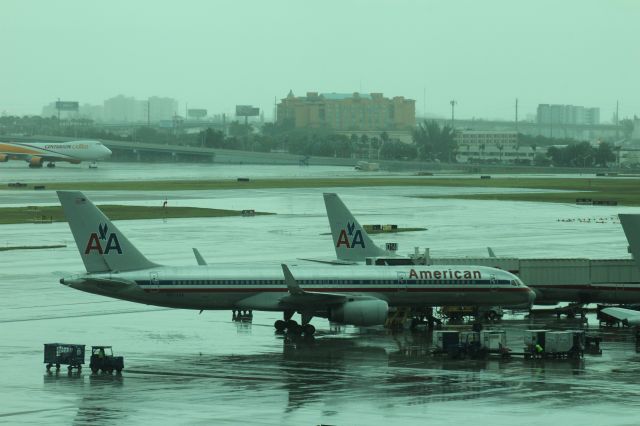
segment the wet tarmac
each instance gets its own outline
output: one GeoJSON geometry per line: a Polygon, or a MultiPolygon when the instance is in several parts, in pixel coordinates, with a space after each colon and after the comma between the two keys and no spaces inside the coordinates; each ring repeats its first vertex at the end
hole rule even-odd
{"type": "MultiPolygon", "coordinates": [[[[588,316],[589,331],[603,335],[602,356],[586,355],[583,361],[466,360],[460,361],[429,357],[430,336],[424,333],[392,333],[382,328],[336,327],[321,319],[312,320],[319,332],[314,340],[292,340],[274,333],[272,325],[278,314],[255,312],[252,323],[231,321],[231,312],[202,312],[165,309],[109,299],[76,291],[58,284],[60,276],[83,270],[67,224],[0,225],[0,245],[68,244],[62,249],[0,252],[0,366],[0,423],[17,424],[327,424],[457,424],[463,421],[497,424],[637,424],[640,402],[640,361],[629,329],[600,330],[594,317],[588,316]],[[115,352],[126,357],[123,375],[93,375],[86,367],[81,373],[46,373],[43,362],[43,343],[54,342],[113,345],[115,352]]],[[[403,254],[415,246],[430,247],[434,256],[482,256],[488,244],[500,255],[526,257],[627,258],[626,241],[617,221],[595,222],[562,222],[560,218],[609,216],[638,209],[546,204],[411,198],[425,191],[465,191],[453,188],[330,188],[307,190],[211,191],[174,193],[126,192],[88,193],[98,202],[160,203],[166,195],[171,204],[268,211],[278,215],[245,218],[181,219],[118,222],[120,228],[144,254],[156,262],[174,265],[196,264],[190,247],[198,247],[209,263],[245,263],[299,262],[298,257],[333,257],[321,192],[337,191],[362,223],[394,223],[400,226],[424,226],[428,231],[374,236],[375,242],[397,241],[403,254]]],[[[582,323],[539,319],[533,324],[519,315],[510,316],[499,325],[509,331],[509,347],[521,351],[523,329],[532,327],[577,328],[582,323]]],[[[18,191],[2,197],[6,205],[28,203],[34,192],[18,191]]],[[[37,202],[55,203],[55,194],[44,190],[37,202]]]]}

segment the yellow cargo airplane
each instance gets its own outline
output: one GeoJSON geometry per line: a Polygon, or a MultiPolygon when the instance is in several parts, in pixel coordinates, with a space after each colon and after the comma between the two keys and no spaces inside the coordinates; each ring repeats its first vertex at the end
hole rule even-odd
{"type": "Polygon", "coordinates": [[[28,162],[29,167],[36,168],[42,167],[44,162],[48,162],[47,167],[55,167],[55,162],[62,161],[68,162],[74,164],[78,164],[84,161],[90,161],[95,162],[109,157],[113,153],[99,141],[91,140],[80,140],[78,141],[38,143],[14,142],[0,142],[0,162],[5,162],[9,160],[24,160],[28,162]]]}

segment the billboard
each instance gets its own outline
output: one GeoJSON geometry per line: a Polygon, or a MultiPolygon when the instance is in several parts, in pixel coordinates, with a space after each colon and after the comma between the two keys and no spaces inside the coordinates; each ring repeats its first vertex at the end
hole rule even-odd
{"type": "Polygon", "coordinates": [[[55,104],[56,109],[60,111],[78,111],[79,109],[79,102],[75,101],[57,101],[55,104]]]}
{"type": "Polygon", "coordinates": [[[188,109],[187,113],[189,118],[203,118],[207,116],[207,109],[188,109]]]}
{"type": "Polygon", "coordinates": [[[259,108],[251,106],[252,105],[236,105],[236,116],[258,116],[259,114],[259,108]]]}

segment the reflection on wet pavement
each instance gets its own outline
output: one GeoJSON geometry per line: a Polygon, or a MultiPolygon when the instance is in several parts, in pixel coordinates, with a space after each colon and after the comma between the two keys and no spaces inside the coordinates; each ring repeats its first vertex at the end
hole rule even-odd
{"type": "MultiPolygon", "coordinates": [[[[274,333],[272,325],[279,315],[254,311],[253,322],[233,322],[231,312],[203,312],[166,309],[119,301],[75,291],[58,284],[60,276],[83,270],[66,223],[43,225],[1,225],[2,244],[67,243],[66,249],[0,252],[0,363],[3,372],[0,382],[0,423],[94,424],[382,424],[448,424],[491,417],[491,425],[577,423],[636,424],[640,398],[640,355],[636,354],[630,329],[601,330],[590,314],[586,327],[603,337],[602,356],[586,355],[582,361],[458,360],[430,356],[431,338],[426,332],[391,333],[381,328],[362,329],[333,326],[321,319],[312,320],[318,331],[315,340],[293,339],[274,333]],[[56,342],[112,345],[115,353],[126,358],[122,375],[91,374],[87,367],[79,373],[46,373],[42,359],[43,343],[56,342]]],[[[594,214],[585,206],[410,198],[416,188],[340,188],[340,193],[363,223],[393,223],[430,228],[422,232],[375,236],[376,242],[397,241],[403,254],[415,246],[430,247],[434,255],[484,255],[487,244],[501,255],[518,256],[617,258],[627,256],[625,238],[617,223],[570,223],[557,221],[557,217],[585,217],[594,214]]],[[[270,217],[171,220],[163,221],[119,221],[119,227],[155,262],[177,265],[196,264],[190,247],[197,247],[210,263],[236,263],[299,262],[298,257],[329,257],[333,255],[328,230],[321,193],[330,189],[174,193],[177,204],[239,209],[250,208],[279,213],[270,217]]],[[[581,328],[583,323],[541,317],[532,322],[521,315],[509,317],[500,324],[509,334],[508,345],[515,351],[521,351],[524,328],[581,328]]],[[[103,199],[154,202],[159,194],[114,192],[102,194],[103,199]]],[[[602,207],[599,214],[610,215],[633,209],[602,207]]],[[[15,193],[19,204],[32,195],[15,193]]]]}

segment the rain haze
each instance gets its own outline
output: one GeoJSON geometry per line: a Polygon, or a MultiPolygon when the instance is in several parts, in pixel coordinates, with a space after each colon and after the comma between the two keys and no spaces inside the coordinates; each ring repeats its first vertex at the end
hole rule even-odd
{"type": "Polygon", "coordinates": [[[519,97],[522,117],[534,113],[538,103],[560,103],[600,107],[604,121],[610,120],[619,99],[624,117],[640,113],[637,76],[640,66],[636,25],[640,20],[640,5],[635,1],[437,1],[326,1],[318,4],[294,1],[189,1],[173,3],[113,1],[105,2],[64,1],[60,2],[6,0],[0,6],[0,37],[5,40],[0,75],[0,112],[36,115],[46,103],[62,98],[96,105],[118,93],[136,97],[170,96],[185,104],[218,112],[231,112],[235,104],[255,104],[272,117],[274,100],[285,97],[289,90],[300,96],[308,91],[348,93],[380,92],[415,99],[417,113],[448,117],[450,99],[456,99],[459,118],[513,119],[513,100],[519,97]]]}
{"type": "Polygon", "coordinates": [[[0,1],[0,334],[0,424],[101,424],[419,425],[462,424],[521,425],[577,424],[636,425],[640,408],[640,57],[638,53],[640,1],[190,1],[0,1]]]}

